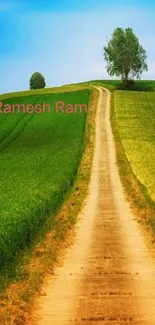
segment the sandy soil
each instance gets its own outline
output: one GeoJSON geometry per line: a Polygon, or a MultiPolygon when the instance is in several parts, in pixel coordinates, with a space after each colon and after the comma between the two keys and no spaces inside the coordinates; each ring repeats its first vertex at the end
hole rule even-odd
{"type": "Polygon", "coordinates": [[[92,172],[88,195],[86,198],[85,203],[79,216],[79,220],[76,227],[76,234],[74,243],[67,251],[64,260],[63,266],[57,268],[53,277],[48,280],[43,290],[44,295],[42,295],[37,303],[37,325],[95,325],[99,324],[112,325],[155,325],[155,262],[151,257],[143,235],[136,220],[130,209],[125,197],[120,180],[116,163],[115,150],[114,142],[109,118],[110,114],[110,92],[99,87],[100,94],[97,111],[96,120],[96,140],[92,172]]]}

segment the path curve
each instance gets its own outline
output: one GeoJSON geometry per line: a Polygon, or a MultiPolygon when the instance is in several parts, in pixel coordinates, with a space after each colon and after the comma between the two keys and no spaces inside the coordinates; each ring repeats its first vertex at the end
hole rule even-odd
{"type": "Polygon", "coordinates": [[[63,266],[56,269],[55,275],[49,280],[44,289],[45,295],[40,297],[37,306],[37,325],[120,325],[155,325],[155,263],[151,258],[143,236],[125,198],[122,186],[120,180],[116,163],[115,148],[110,122],[110,91],[97,86],[99,93],[99,98],[96,117],[96,133],[95,148],[91,178],[88,194],[78,220],[74,244],[67,250],[63,266]]]}

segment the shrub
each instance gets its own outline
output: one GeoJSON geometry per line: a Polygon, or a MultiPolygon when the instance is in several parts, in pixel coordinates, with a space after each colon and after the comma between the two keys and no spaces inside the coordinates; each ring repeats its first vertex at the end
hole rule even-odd
{"type": "Polygon", "coordinates": [[[46,85],[45,79],[41,73],[37,72],[36,72],[34,73],[33,73],[31,77],[29,83],[31,91],[33,89],[40,89],[45,87],[46,85]]]}

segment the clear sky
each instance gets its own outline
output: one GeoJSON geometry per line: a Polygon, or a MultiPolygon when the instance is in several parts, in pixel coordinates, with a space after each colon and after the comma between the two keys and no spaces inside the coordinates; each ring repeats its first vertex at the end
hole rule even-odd
{"type": "Polygon", "coordinates": [[[143,74],[143,79],[155,79],[155,4],[154,0],[119,1],[109,0],[41,0],[0,0],[0,19],[1,23],[0,42],[0,72],[1,78],[0,89],[0,93],[28,89],[29,87],[29,78],[33,72],[38,71],[44,75],[46,80],[47,86],[52,86],[93,79],[102,79],[109,78],[106,72],[103,56],[103,46],[106,42],[106,37],[110,37],[111,34],[116,27],[132,27],[134,32],[146,50],[148,57],[149,72],[143,74]]]}

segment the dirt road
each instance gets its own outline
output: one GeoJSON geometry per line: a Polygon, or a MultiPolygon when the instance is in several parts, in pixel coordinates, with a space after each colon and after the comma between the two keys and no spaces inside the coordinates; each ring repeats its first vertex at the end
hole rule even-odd
{"type": "Polygon", "coordinates": [[[74,244],[68,249],[64,261],[64,265],[56,270],[55,276],[50,279],[44,289],[45,295],[39,299],[37,313],[38,325],[96,325],[100,324],[109,325],[155,325],[155,263],[151,258],[143,236],[124,196],[123,190],[120,181],[116,164],[115,151],[114,143],[109,119],[110,109],[110,93],[99,88],[100,94],[96,118],[96,143],[93,164],[91,180],[89,188],[89,194],[85,200],[85,204],[80,214],[76,229],[76,235],[74,244]]]}

